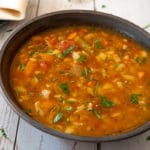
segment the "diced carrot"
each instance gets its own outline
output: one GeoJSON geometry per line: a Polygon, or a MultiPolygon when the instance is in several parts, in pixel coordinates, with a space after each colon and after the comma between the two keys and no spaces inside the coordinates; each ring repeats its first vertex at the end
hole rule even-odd
{"type": "Polygon", "coordinates": [[[71,33],[68,37],[68,40],[71,40],[75,38],[77,34],[77,32],[75,32],[71,33]]]}
{"type": "Polygon", "coordinates": [[[140,80],[141,79],[144,77],[145,73],[143,72],[138,72],[138,76],[140,80]]]}
{"type": "Polygon", "coordinates": [[[49,65],[48,65],[47,61],[42,61],[40,62],[40,66],[43,70],[47,70],[49,65]]]}
{"type": "Polygon", "coordinates": [[[58,40],[56,37],[52,37],[50,41],[51,41],[51,44],[55,44],[59,41],[58,40]]]}
{"type": "Polygon", "coordinates": [[[49,54],[43,53],[40,54],[40,55],[43,60],[49,62],[49,63],[53,62],[54,58],[54,56],[49,54]]]}
{"type": "Polygon", "coordinates": [[[32,75],[33,72],[38,65],[37,61],[32,60],[31,58],[27,63],[23,72],[24,72],[25,75],[28,76],[32,75]]]}
{"type": "Polygon", "coordinates": [[[65,57],[64,62],[70,64],[72,61],[72,59],[70,58],[66,58],[65,57]]]}
{"type": "Polygon", "coordinates": [[[89,32],[88,31],[88,29],[84,28],[80,30],[80,32],[85,33],[89,32]]]}
{"type": "Polygon", "coordinates": [[[48,100],[44,100],[46,101],[42,101],[41,104],[41,109],[43,110],[44,114],[48,113],[53,106],[53,102],[48,100]]]}

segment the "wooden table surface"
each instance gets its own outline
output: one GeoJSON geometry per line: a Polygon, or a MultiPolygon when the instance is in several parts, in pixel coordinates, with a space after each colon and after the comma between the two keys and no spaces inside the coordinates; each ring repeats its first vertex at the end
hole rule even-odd
{"type": "MultiPolygon", "coordinates": [[[[24,121],[13,112],[5,102],[0,93],[0,128],[4,128],[8,136],[8,139],[6,139],[0,134],[0,150],[150,150],[150,141],[145,140],[150,134],[150,130],[140,135],[130,139],[116,142],[98,143],[85,143],[67,140],[58,138],[47,134],[33,127],[24,121]]],[[[7,23],[0,26],[0,49],[5,41],[17,26],[25,21],[30,20],[30,19],[43,14],[55,11],[61,10],[76,9],[80,9],[95,10],[104,12],[116,15],[127,19],[141,27],[143,27],[150,24],[150,0],[29,0],[29,4],[27,8],[27,14],[26,18],[22,21],[18,22],[12,21],[7,23]]],[[[146,29],[150,33],[150,27],[146,29]]]]}

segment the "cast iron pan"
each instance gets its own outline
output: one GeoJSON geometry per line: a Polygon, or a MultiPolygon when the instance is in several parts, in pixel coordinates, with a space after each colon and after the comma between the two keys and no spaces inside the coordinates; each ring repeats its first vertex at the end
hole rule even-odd
{"type": "Polygon", "coordinates": [[[66,25],[83,24],[93,25],[97,25],[105,27],[110,28],[117,31],[122,33],[135,40],[150,50],[150,34],[149,34],[139,27],[125,20],[115,16],[108,14],[93,11],[79,10],[71,10],[67,11],[62,11],[50,13],[42,16],[37,17],[23,24],[15,30],[4,44],[1,51],[0,58],[0,83],[3,95],[6,101],[11,108],[22,118],[30,124],[39,129],[51,135],[57,136],[63,138],[77,141],[98,142],[104,142],[109,141],[120,140],[128,138],[134,136],[143,132],[150,128],[150,121],[142,125],[138,128],[128,132],[120,134],[108,136],[91,137],[83,136],[77,136],[63,133],[47,127],[33,119],[21,110],[21,109],[16,101],[11,89],[9,82],[9,71],[10,65],[16,53],[20,46],[34,34],[40,32],[49,28],[54,28],[66,25]]]}

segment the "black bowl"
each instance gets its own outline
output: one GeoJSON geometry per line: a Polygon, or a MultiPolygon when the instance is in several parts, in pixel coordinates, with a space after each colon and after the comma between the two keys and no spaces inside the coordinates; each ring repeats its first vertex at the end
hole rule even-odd
{"type": "Polygon", "coordinates": [[[22,110],[19,106],[12,92],[9,81],[9,72],[10,66],[15,55],[20,46],[32,35],[47,29],[50,28],[54,28],[66,25],[81,24],[97,25],[110,28],[117,31],[122,33],[130,37],[150,50],[150,34],[149,34],[139,27],[125,20],[115,16],[108,14],[93,11],[77,10],[72,10],[68,11],[62,11],[51,13],[41,16],[35,18],[23,24],[15,30],[4,44],[1,51],[0,58],[0,84],[3,92],[2,92],[5,99],[9,106],[22,118],[35,127],[49,134],[60,137],[72,140],[78,141],[97,142],[101,142],[119,140],[128,138],[134,136],[143,132],[150,128],[150,121],[131,131],[124,133],[115,135],[107,136],[90,137],[86,136],[79,136],[67,134],[63,133],[47,127],[44,125],[36,121],[25,113],[22,110]]]}

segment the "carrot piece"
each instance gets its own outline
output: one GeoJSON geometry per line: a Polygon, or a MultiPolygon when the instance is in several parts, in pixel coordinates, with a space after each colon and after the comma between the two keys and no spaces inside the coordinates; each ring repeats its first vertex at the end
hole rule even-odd
{"type": "Polygon", "coordinates": [[[53,62],[54,58],[54,56],[53,55],[41,53],[40,55],[43,60],[49,62],[49,63],[53,62]]]}
{"type": "Polygon", "coordinates": [[[138,72],[138,76],[140,80],[141,79],[144,77],[145,73],[143,72],[138,72]]]}
{"type": "Polygon", "coordinates": [[[28,76],[32,75],[33,71],[34,71],[38,64],[37,65],[37,61],[31,60],[29,60],[26,65],[24,71],[23,71],[26,76],[28,76]]]}
{"type": "Polygon", "coordinates": [[[77,34],[77,32],[75,32],[71,33],[68,37],[68,40],[71,40],[75,38],[77,34]]]}
{"type": "Polygon", "coordinates": [[[80,33],[87,33],[88,31],[88,29],[84,28],[80,30],[80,33]]]}
{"type": "Polygon", "coordinates": [[[41,104],[41,109],[43,110],[44,114],[48,113],[53,106],[53,102],[52,102],[48,100],[44,100],[46,101],[42,101],[41,104]]]}

